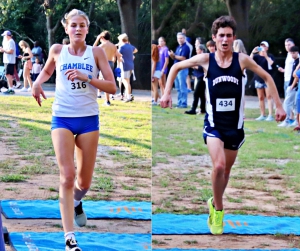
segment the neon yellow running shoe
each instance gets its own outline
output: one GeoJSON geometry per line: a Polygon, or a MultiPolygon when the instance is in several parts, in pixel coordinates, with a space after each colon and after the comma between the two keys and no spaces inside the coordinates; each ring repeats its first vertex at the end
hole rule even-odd
{"type": "Polygon", "coordinates": [[[224,210],[220,211],[214,210],[214,214],[212,218],[212,223],[210,229],[211,233],[215,235],[218,235],[223,234],[223,222],[224,214],[224,210]]]}
{"type": "Polygon", "coordinates": [[[211,226],[213,222],[212,218],[213,220],[214,211],[215,211],[214,207],[212,203],[213,199],[213,198],[212,196],[209,200],[208,198],[207,204],[209,208],[209,215],[207,221],[208,226],[211,232],[211,226]]]}

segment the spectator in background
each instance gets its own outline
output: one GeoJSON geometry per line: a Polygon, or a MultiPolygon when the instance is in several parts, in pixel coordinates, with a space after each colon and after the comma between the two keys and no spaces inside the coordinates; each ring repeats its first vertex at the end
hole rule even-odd
{"type": "Polygon", "coordinates": [[[24,87],[19,91],[24,92],[31,91],[32,85],[33,84],[30,76],[30,72],[32,68],[32,63],[31,59],[33,56],[32,52],[28,43],[23,40],[22,39],[19,43],[20,48],[23,50],[23,56],[20,55],[19,58],[21,58],[23,65],[23,73],[24,87]],[[27,85],[29,82],[29,87],[27,90],[27,85]]]}
{"type": "Polygon", "coordinates": [[[296,104],[295,105],[296,99],[296,95],[298,88],[295,84],[293,85],[294,80],[293,73],[298,65],[299,63],[299,47],[295,46],[292,46],[289,50],[289,54],[292,56],[293,60],[294,60],[289,84],[286,90],[285,100],[284,101],[283,106],[285,111],[287,115],[285,120],[277,126],[280,127],[297,126],[298,124],[297,119],[293,120],[293,109],[295,112],[295,118],[297,113],[295,108],[296,104]]]}
{"type": "MultiPolygon", "coordinates": [[[[191,58],[193,50],[193,47],[191,43],[191,38],[187,37],[186,34],[186,29],[184,28],[183,27],[182,32],[186,37],[186,45],[189,47],[190,51],[189,58],[191,58]]],[[[188,93],[192,91],[191,84],[191,79],[190,75],[191,77],[193,70],[194,69],[190,68],[188,70],[187,80],[186,78],[187,86],[188,93]]]]}
{"type": "Polygon", "coordinates": [[[294,124],[298,125],[294,128],[294,130],[299,132],[300,130],[300,126],[299,128],[300,122],[300,89],[298,85],[300,77],[300,64],[298,64],[298,65],[293,73],[294,80],[292,85],[291,88],[292,89],[296,88],[297,86],[296,100],[296,112],[297,114],[296,123],[294,124]]]}
{"type": "Polygon", "coordinates": [[[134,100],[134,96],[132,94],[132,90],[130,82],[130,78],[132,73],[134,69],[134,53],[137,53],[138,51],[136,48],[129,43],[128,37],[126,33],[125,33],[118,36],[119,42],[119,51],[122,56],[123,62],[121,68],[121,78],[126,90],[126,95],[125,102],[130,102],[134,100]]]}
{"type": "Polygon", "coordinates": [[[197,52],[197,48],[202,44],[202,40],[201,37],[197,37],[195,41],[195,49],[197,52]]]}
{"type": "MultiPolygon", "coordinates": [[[[14,87],[16,89],[18,89],[21,85],[20,79],[18,73],[19,59],[20,61],[19,57],[20,53],[18,44],[15,43],[16,55],[16,61],[14,69],[14,74],[13,76],[16,81],[16,83],[14,87]]],[[[12,37],[13,41],[14,40],[13,38],[13,34],[12,37]]]]}
{"type": "Polygon", "coordinates": [[[206,44],[206,48],[208,49],[210,53],[214,53],[216,50],[216,46],[214,41],[213,40],[209,40],[206,44]]]}
{"type": "Polygon", "coordinates": [[[284,68],[280,67],[278,67],[278,71],[284,73],[284,94],[286,97],[286,92],[287,88],[289,85],[292,72],[292,71],[294,60],[291,55],[290,50],[291,47],[296,45],[295,44],[293,40],[294,39],[288,38],[285,41],[285,48],[287,52],[287,56],[285,62],[285,66],[284,68]]]}
{"type": "Polygon", "coordinates": [[[14,90],[13,89],[13,80],[14,70],[16,59],[16,53],[15,48],[16,48],[14,40],[13,41],[11,31],[7,30],[0,36],[3,36],[3,47],[0,47],[0,52],[3,53],[3,61],[5,69],[5,75],[7,79],[8,86],[8,90],[3,93],[4,94],[15,94],[14,90]]]}
{"type": "MultiPolygon", "coordinates": [[[[192,105],[190,110],[189,111],[185,111],[185,114],[194,115],[196,114],[196,110],[198,105],[199,97],[201,102],[200,107],[200,112],[198,113],[204,114],[206,111],[205,105],[206,107],[205,92],[206,84],[204,78],[204,74],[203,67],[201,66],[195,66],[194,69],[193,74],[197,79],[194,92],[194,97],[192,105]]],[[[196,49],[197,55],[201,54],[206,52],[205,46],[200,44],[196,49]]]]}
{"type": "MultiPolygon", "coordinates": [[[[243,43],[241,39],[236,39],[235,41],[234,39],[233,47],[233,51],[236,52],[247,54],[247,52],[243,43]]],[[[247,83],[247,76],[246,69],[244,69],[243,74],[242,80],[243,84],[243,89],[244,87],[243,94],[245,91],[245,87],[247,83]]],[[[244,103],[243,101],[243,106],[245,109],[245,100],[243,97],[244,103]]],[[[245,115],[244,113],[244,117],[245,119],[245,115]]]]}
{"type": "MultiPolygon", "coordinates": [[[[255,88],[256,88],[259,101],[261,115],[255,120],[261,121],[265,120],[266,121],[273,121],[274,119],[272,115],[273,107],[272,97],[266,84],[262,78],[257,75],[254,76],[255,84],[255,88]],[[265,116],[265,96],[267,99],[268,105],[268,109],[269,113],[268,116],[265,116]]],[[[274,57],[270,54],[268,54],[269,45],[267,41],[263,41],[260,43],[260,47],[255,47],[252,51],[250,56],[254,59],[255,62],[259,65],[266,71],[270,74],[271,67],[274,62],[274,57]]]]}
{"type": "MultiPolygon", "coordinates": [[[[120,61],[122,56],[118,51],[116,46],[112,43],[110,41],[111,36],[109,32],[107,31],[103,31],[97,36],[96,41],[95,40],[93,47],[97,46],[99,42],[102,43],[98,46],[100,47],[104,50],[107,57],[107,59],[113,73],[114,73],[114,64],[117,58],[119,62],[120,61]]],[[[110,94],[106,93],[105,92],[106,98],[105,105],[110,106],[110,94]]],[[[100,93],[102,91],[98,90],[98,97],[101,96],[100,93]]],[[[102,75],[100,72],[100,76],[102,77],[102,75]]],[[[113,100],[113,95],[112,98],[113,100]]]]}
{"type": "MultiPolygon", "coordinates": [[[[178,95],[177,100],[177,107],[180,108],[187,108],[187,95],[188,93],[186,80],[188,73],[188,69],[184,69],[180,71],[179,71],[176,77],[175,82],[175,87],[177,91],[178,95]]],[[[189,58],[190,50],[186,43],[186,38],[184,34],[182,33],[177,33],[177,41],[179,45],[177,47],[175,53],[171,50],[168,52],[170,57],[174,60],[174,64],[185,60],[189,58]]]]}
{"type": "Polygon", "coordinates": [[[164,90],[166,82],[166,77],[168,70],[169,59],[168,48],[166,45],[166,41],[164,37],[160,37],[158,40],[159,48],[159,58],[160,64],[161,78],[159,78],[159,84],[161,92],[161,97],[164,93],[164,90]]]}
{"type": "Polygon", "coordinates": [[[33,76],[32,80],[35,81],[42,70],[43,64],[41,64],[41,61],[40,63],[38,57],[36,57],[35,64],[33,64],[32,71],[32,76],[33,76]]]}
{"type": "Polygon", "coordinates": [[[35,58],[38,57],[40,63],[41,61],[42,63],[43,58],[42,57],[42,49],[39,45],[39,41],[35,41],[34,43],[34,47],[32,49],[32,55],[33,55],[31,59],[32,64],[36,63],[35,62],[35,58]]]}
{"type": "Polygon", "coordinates": [[[151,49],[151,79],[153,96],[153,100],[152,105],[157,105],[158,99],[158,79],[162,78],[161,77],[161,69],[160,71],[161,65],[160,67],[161,62],[159,60],[159,50],[157,45],[156,44],[152,44],[151,49]]]}
{"type": "Polygon", "coordinates": [[[62,41],[63,46],[64,45],[66,45],[70,44],[70,42],[69,38],[64,38],[62,41]]]}

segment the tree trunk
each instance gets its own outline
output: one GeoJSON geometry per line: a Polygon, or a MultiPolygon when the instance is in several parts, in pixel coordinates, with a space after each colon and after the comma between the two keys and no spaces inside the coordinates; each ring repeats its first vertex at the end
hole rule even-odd
{"type": "Polygon", "coordinates": [[[165,27],[167,23],[172,16],[174,11],[176,10],[178,5],[181,1],[182,0],[177,0],[173,2],[172,6],[169,11],[164,17],[162,21],[159,26],[158,28],[156,25],[156,21],[157,15],[160,15],[161,13],[156,14],[155,11],[160,3],[159,0],[152,0],[152,6],[151,25],[151,39],[153,40],[157,40],[160,34],[160,33],[165,27]]]}
{"type": "Polygon", "coordinates": [[[237,37],[242,40],[246,48],[247,49],[248,49],[249,37],[248,24],[249,16],[249,12],[251,4],[251,0],[226,0],[226,4],[230,15],[234,17],[237,23],[237,37]]]}
{"type": "MultiPolygon", "coordinates": [[[[140,8],[142,1],[140,0],[117,0],[118,7],[120,15],[121,23],[121,32],[127,34],[130,42],[132,45],[138,48],[138,12],[140,8]]],[[[135,56],[134,65],[134,70],[137,81],[131,81],[131,85],[133,89],[149,89],[148,84],[150,81],[150,69],[151,67],[150,60],[146,60],[145,56],[141,55],[140,56],[138,52],[135,56]]]]}
{"type": "Polygon", "coordinates": [[[51,5],[51,3],[54,1],[46,0],[44,2],[45,13],[46,17],[46,25],[48,36],[48,50],[50,50],[50,48],[54,43],[55,42],[54,35],[57,30],[61,24],[60,23],[61,20],[65,14],[65,13],[69,11],[74,1],[75,0],[69,0],[68,4],[65,9],[61,16],[61,18],[57,20],[54,27],[53,26],[53,10],[55,7],[55,5],[51,5]]]}
{"type": "Polygon", "coordinates": [[[48,36],[48,51],[49,51],[52,44],[54,44],[54,36],[51,26],[52,28],[52,15],[50,14],[51,15],[46,15],[46,24],[48,36]]]}
{"type": "Polygon", "coordinates": [[[128,36],[131,44],[132,44],[137,47],[138,41],[138,12],[142,2],[141,0],[117,0],[118,7],[120,15],[121,23],[121,27],[122,33],[126,33],[128,36]]]}

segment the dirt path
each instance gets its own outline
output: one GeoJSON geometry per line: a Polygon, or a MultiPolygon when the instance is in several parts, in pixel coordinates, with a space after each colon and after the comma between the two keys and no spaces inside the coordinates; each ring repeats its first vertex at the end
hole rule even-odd
{"type": "MultiPolygon", "coordinates": [[[[168,158],[168,164],[159,163],[152,168],[152,178],[153,182],[152,189],[153,212],[171,212],[195,214],[207,214],[208,210],[206,204],[206,199],[211,196],[211,184],[210,180],[211,170],[211,163],[208,155],[202,156],[184,156],[168,158]]],[[[225,192],[224,203],[226,213],[264,215],[283,215],[288,216],[299,215],[300,194],[294,192],[285,185],[286,177],[278,173],[269,173],[262,169],[248,170],[247,173],[239,173],[242,171],[233,167],[230,181],[225,192]]],[[[224,235],[220,236],[204,235],[153,235],[153,248],[182,248],[243,249],[251,249],[258,248],[269,249],[300,248],[300,236],[266,235],[255,236],[243,235],[224,235]]]]}
{"type": "MultiPolygon", "coordinates": [[[[7,199],[26,200],[43,199],[58,199],[59,176],[57,168],[56,161],[54,156],[42,156],[34,154],[30,156],[18,155],[18,148],[11,139],[12,135],[16,128],[12,127],[10,128],[3,128],[0,136],[0,177],[10,174],[22,173],[23,169],[28,177],[25,182],[0,182],[0,199],[7,199]],[[34,160],[36,156],[39,156],[39,163],[43,163],[42,169],[29,169],[37,165],[34,160]],[[39,173],[29,173],[31,172],[41,172],[39,173]]],[[[135,165],[132,170],[123,162],[116,161],[113,156],[109,155],[107,147],[99,146],[94,177],[102,176],[111,178],[111,186],[109,191],[101,190],[94,187],[88,192],[87,196],[89,199],[102,200],[127,200],[131,198],[138,200],[150,201],[151,187],[150,160],[141,161],[135,160],[135,165]]],[[[89,231],[100,232],[129,233],[151,233],[151,222],[124,219],[111,220],[89,220],[87,226],[82,228],[76,228],[75,231],[85,232],[89,231]]],[[[7,227],[9,232],[21,232],[25,231],[44,232],[62,231],[61,220],[11,220],[5,219],[2,215],[3,226],[7,227]]],[[[8,245],[6,245],[6,250],[10,251],[13,249],[8,245]]]]}

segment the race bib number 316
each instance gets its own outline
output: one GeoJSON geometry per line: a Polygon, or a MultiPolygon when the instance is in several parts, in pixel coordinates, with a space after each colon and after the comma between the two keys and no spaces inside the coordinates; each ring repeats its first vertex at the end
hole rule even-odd
{"type": "Polygon", "coordinates": [[[82,94],[88,92],[89,88],[89,84],[85,82],[77,81],[79,82],[74,82],[70,83],[71,93],[74,94],[82,94]]]}
{"type": "Polygon", "coordinates": [[[235,99],[233,98],[229,99],[217,99],[216,102],[216,111],[222,112],[233,111],[235,110],[235,99]]]}

